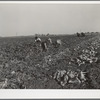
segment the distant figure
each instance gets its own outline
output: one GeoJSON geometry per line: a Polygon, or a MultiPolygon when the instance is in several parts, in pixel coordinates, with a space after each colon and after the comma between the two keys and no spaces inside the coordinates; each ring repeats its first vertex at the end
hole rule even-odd
{"type": "Polygon", "coordinates": [[[47,51],[49,47],[52,43],[52,39],[50,38],[46,39],[46,40],[41,42],[41,46],[43,51],[47,51]]]}
{"type": "Polygon", "coordinates": [[[41,39],[39,37],[35,36],[35,42],[41,42],[41,39]]]}
{"type": "Polygon", "coordinates": [[[45,41],[47,44],[47,45],[52,44],[52,40],[53,39],[49,38],[45,41]]]}
{"type": "Polygon", "coordinates": [[[40,51],[41,49],[41,38],[40,38],[37,36],[35,36],[35,40],[34,45],[36,51],[40,51]]]}
{"type": "Polygon", "coordinates": [[[80,37],[80,33],[77,32],[76,35],[77,33],[77,37],[80,37]]]}
{"type": "Polygon", "coordinates": [[[56,43],[59,45],[63,44],[62,43],[60,39],[57,39],[56,43]]]}
{"type": "Polygon", "coordinates": [[[61,46],[62,42],[60,39],[57,39],[57,40],[52,43],[52,44],[54,47],[55,48],[59,48],[57,47],[61,46]]]}
{"type": "Polygon", "coordinates": [[[85,33],[82,32],[80,33],[77,32],[76,35],[77,33],[77,37],[85,37],[85,33]]]}
{"type": "Polygon", "coordinates": [[[42,51],[47,51],[48,49],[46,42],[44,41],[45,42],[41,42],[42,51]]]}
{"type": "Polygon", "coordinates": [[[82,32],[81,35],[83,37],[85,37],[85,33],[82,32]]]}

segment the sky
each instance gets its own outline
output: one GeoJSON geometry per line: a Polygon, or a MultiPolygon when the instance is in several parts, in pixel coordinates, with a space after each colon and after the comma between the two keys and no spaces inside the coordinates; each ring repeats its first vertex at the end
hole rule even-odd
{"type": "Polygon", "coordinates": [[[100,32],[100,4],[14,4],[8,4],[4,3],[6,4],[0,4],[0,36],[4,37],[7,36],[22,36],[33,35],[37,33],[40,34],[48,34],[46,33],[53,34],[72,34],[78,32],[100,32]]]}

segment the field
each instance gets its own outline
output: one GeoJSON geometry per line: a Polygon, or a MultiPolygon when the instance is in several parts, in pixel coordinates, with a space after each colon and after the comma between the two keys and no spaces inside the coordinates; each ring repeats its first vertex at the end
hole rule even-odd
{"type": "MultiPolygon", "coordinates": [[[[34,44],[34,36],[18,37],[12,37],[0,38],[0,88],[9,89],[99,89],[100,87],[100,34],[94,34],[96,33],[92,34],[88,34],[87,33],[85,37],[78,37],[75,35],[71,35],[51,36],[47,36],[51,38],[53,42],[57,40],[57,39],[61,39],[62,43],[62,45],[56,48],[52,45],[50,45],[48,51],[46,52],[41,52],[41,48],[37,45],[34,44]],[[64,70],[68,71],[69,69],[74,71],[78,71],[78,70],[86,72],[86,81],[79,84],[77,83],[67,83],[66,85],[62,86],[54,78],[54,74],[55,74],[57,70],[64,70]],[[79,63],[76,59],[80,59],[79,63]],[[5,84],[5,79],[7,80],[5,84]]],[[[46,36],[41,36],[41,39],[44,40],[48,37],[46,36]]]]}

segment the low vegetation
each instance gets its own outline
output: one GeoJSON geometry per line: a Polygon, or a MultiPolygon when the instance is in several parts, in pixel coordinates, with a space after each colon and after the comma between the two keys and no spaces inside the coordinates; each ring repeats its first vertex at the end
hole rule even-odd
{"type": "MultiPolygon", "coordinates": [[[[44,52],[41,51],[41,47],[33,43],[35,42],[34,37],[26,37],[0,38],[0,88],[3,89],[99,89],[100,87],[100,34],[96,34],[94,33],[92,34],[86,34],[86,36],[82,37],[78,37],[75,35],[49,36],[47,36],[51,38],[54,43],[56,41],[55,40],[59,39],[63,42],[62,43],[59,47],[55,48],[54,45],[50,45],[48,51],[44,52]],[[85,79],[80,78],[80,72],[85,72],[85,76],[84,74],[85,79]],[[62,74],[63,78],[63,80],[60,74],[56,74],[58,73],[62,74]],[[79,82],[77,79],[78,76],[79,82]]],[[[41,39],[44,40],[48,37],[45,36],[41,36],[41,39]]]]}

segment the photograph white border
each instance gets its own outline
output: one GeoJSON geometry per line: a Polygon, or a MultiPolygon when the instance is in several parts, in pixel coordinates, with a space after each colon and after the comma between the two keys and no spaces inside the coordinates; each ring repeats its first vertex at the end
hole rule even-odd
{"type": "Polygon", "coordinates": [[[57,89],[56,90],[54,89],[44,89],[46,90],[42,89],[26,89],[28,90],[24,89],[23,90],[19,89],[13,89],[15,90],[9,89],[11,90],[7,89],[9,90],[0,90],[0,99],[100,99],[100,90],[78,90],[80,89],[76,90],[70,89],[71,90],[67,89],[65,91],[65,89],[63,90],[59,89],[61,90],[57,89]]]}
{"type": "MultiPolygon", "coordinates": [[[[87,90],[89,89],[81,89],[83,90],[77,89],[62,89],[64,90],[60,89],[4,89],[6,90],[2,89],[0,91],[0,99],[100,99],[100,91],[99,89],[95,90],[97,89],[92,90],[94,89],[87,90]]],[[[0,1],[0,4],[100,4],[100,1],[0,1]]]]}
{"type": "Polygon", "coordinates": [[[4,3],[9,4],[100,4],[100,1],[0,1],[0,4],[4,3]]]}

